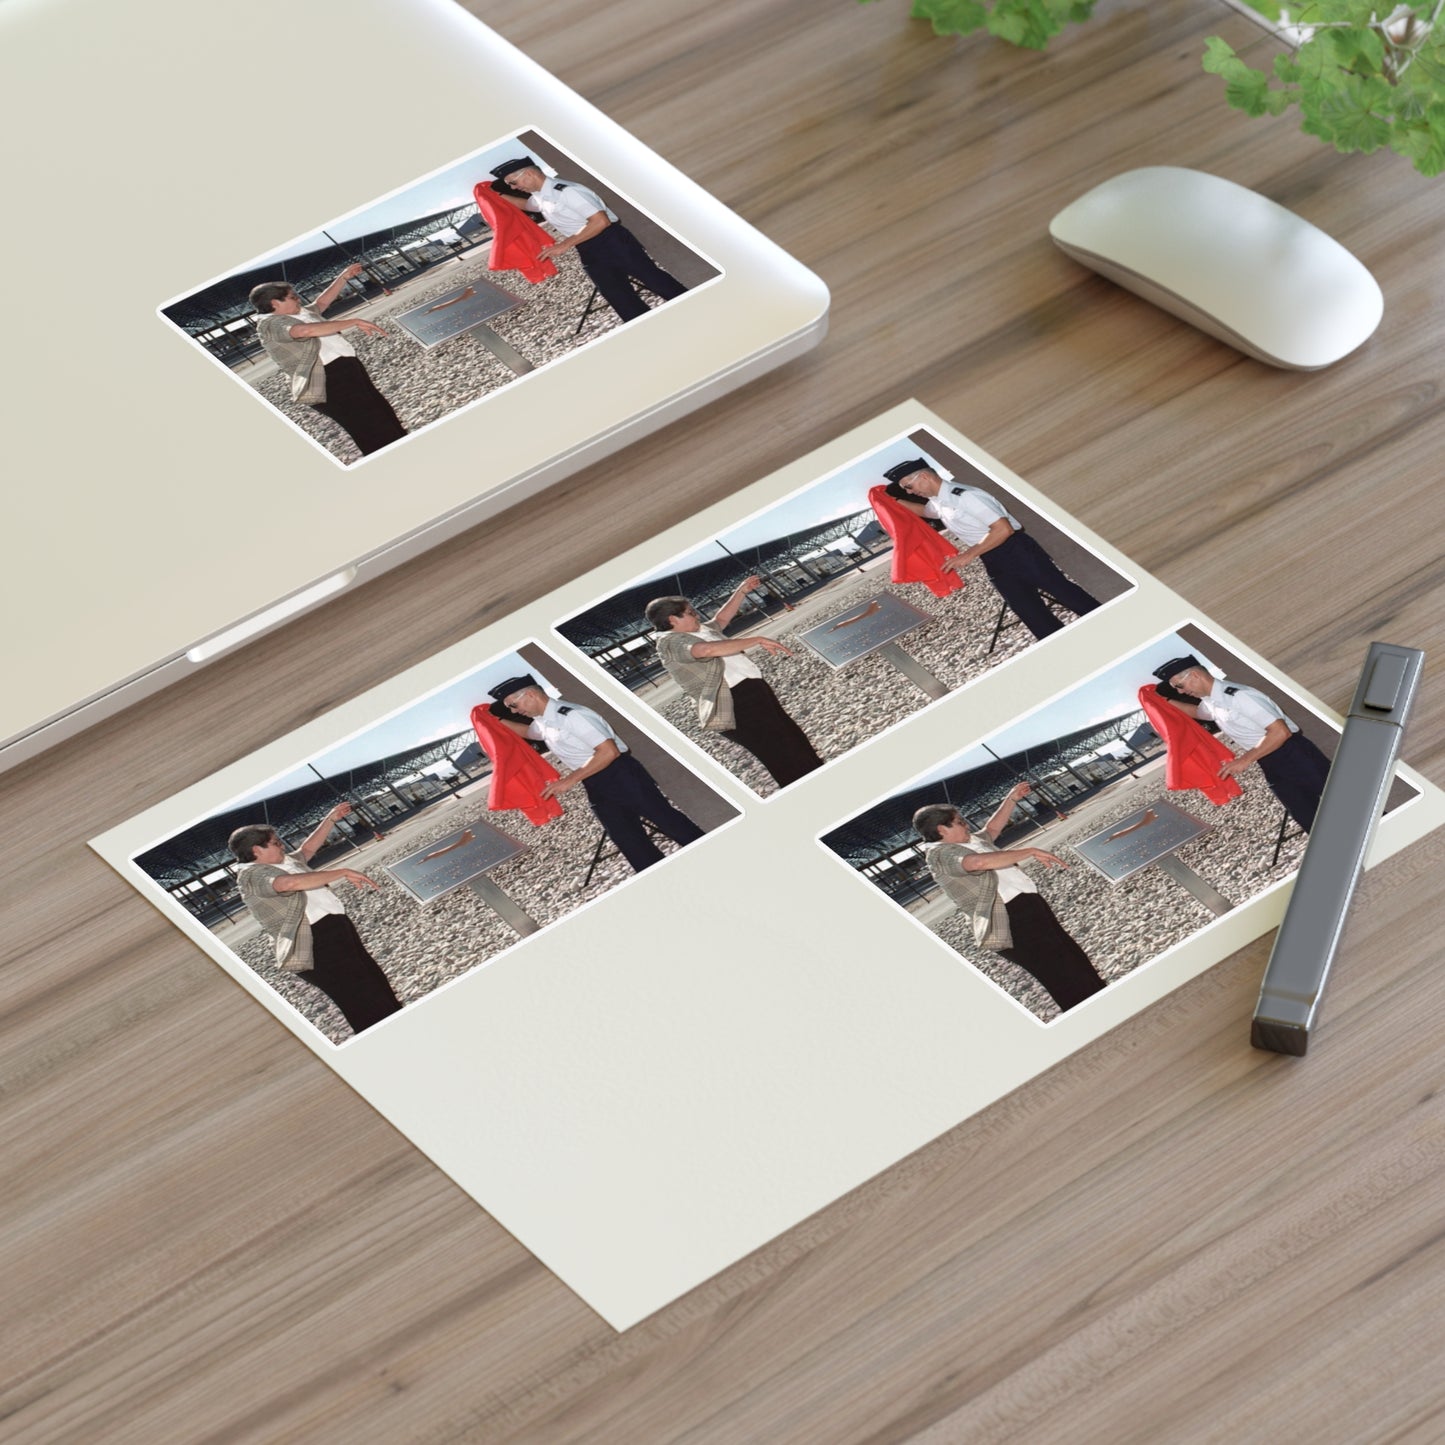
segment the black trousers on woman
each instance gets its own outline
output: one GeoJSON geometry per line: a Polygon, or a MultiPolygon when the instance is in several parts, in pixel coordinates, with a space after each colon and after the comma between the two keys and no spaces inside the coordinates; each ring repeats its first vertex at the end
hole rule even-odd
{"type": "Polygon", "coordinates": [[[384,395],[377,389],[360,361],[353,357],[340,357],[324,365],[327,399],[320,403],[313,403],[314,409],[331,419],[347,432],[363,454],[369,454],[405,436],[407,432],[384,395]]]}
{"type": "Polygon", "coordinates": [[[781,788],[821,766],[823,762],[802,729],[783,707],[770,685],[763,679],[749,678],[731,686],[736,725],[721,734],[749,751],[759,760],[781,788]]]}
{"type": "Polygon", "coordinates": [[[296,972],[295,976],[326,994],[340,1010],[355,1034],[402,1008],[385,974],[367,950],[350,918],[343,914],[332,914],[311,925],[313,944],[313,968],[296,972]]]}
{"type": "Polygon", "coordinates": [[[1018,894],[1006,903],[1013,943],[1010,948],[999,950],[1000,954],[1031,974],[1051,995],[1062,1010],[1066,1010],[1107,986],[1080,946],[1065,930],[1046,901],[1037,893],[1018,894]]]}

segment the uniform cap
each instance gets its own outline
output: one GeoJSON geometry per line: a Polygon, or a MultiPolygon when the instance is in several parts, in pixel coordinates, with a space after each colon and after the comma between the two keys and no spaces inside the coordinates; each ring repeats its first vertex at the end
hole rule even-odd
{"type": "Polygon", "coordinates": [[[498,702],[503,702],[506,698],[519,691],[531,687],[540,687],[535,678],[532,674],[523,674],[508,679],[491,689],[488,695],[498,702]]]}
{"type": "Polygon", "coordinates": [[[931,463],[921,456],[913,459],[899,463],[885,470],[883,474],[890,482],[897,483],[902,481],[906,477],[920,470],[933,470],[931,463]]]}
{"type": "Polygon", "coordinates": [[[538,168],[535,161],[529,156],[523,156],[508,161],[492,168],[490,172],[496,179],[504,181],[508,175],[520,170],[528,168],[538,168]]]}
{"type": "Polygon", "coordinates": [[[1182,657],[1173,659],[1154,669],[1152,673],[1159,681],[1167,683],[1174,676],[1186,670],[1197,667],[1208,671],[1194,654],[1190,654],[1182,657]]]}

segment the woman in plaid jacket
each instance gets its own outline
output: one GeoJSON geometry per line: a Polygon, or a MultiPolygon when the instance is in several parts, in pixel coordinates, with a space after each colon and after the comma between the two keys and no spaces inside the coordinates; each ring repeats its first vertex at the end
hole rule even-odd
{"type": "Polygon", "coordinates": [[[975,943],[1000,954],[1033,976],[1065,1011],[1107,985],[1077,942],[1064,929],[1034,883],[1017,865],[1035,860],[1049,867],[1067,867],[1061,858],[1036,847],[1000,850],[994,845],[1020,799],[1030,791],[1028,783],[1017,783],[985,825],[984,836],[975,836],[956,808],[947,804],[928,805],[914,813],[913,827],[930,846],[926,854],[929,871],[956,907],[971,918],[975,943]]]}

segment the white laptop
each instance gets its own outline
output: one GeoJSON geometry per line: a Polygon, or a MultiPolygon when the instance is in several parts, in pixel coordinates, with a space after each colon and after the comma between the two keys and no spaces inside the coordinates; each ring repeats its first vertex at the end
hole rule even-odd
{"type": "Polygon", "coordinates": [[[4,519],[7,686],[0,695],[0,769],[28,758],[302,611],[395,565],[806,350],[824,334],[829,294],[819,279],[617,125],[449,0],[256,0],[242,11],[175,0],[116,6],[96,0],[13,0],[0,7],[0,96],[9,208],[4,519]],[[315,319],[348,323],[307,337],[327,376],[344,357],[348,382],[316,404],[304,348],[265,348],[251,289],[280,282],[315,319]],[[604,247],[566,227],[591,224],[596,204],[608,221],[604,247]],[[532,163],[522,188],[493,180],[517,159],[532,163]]]}

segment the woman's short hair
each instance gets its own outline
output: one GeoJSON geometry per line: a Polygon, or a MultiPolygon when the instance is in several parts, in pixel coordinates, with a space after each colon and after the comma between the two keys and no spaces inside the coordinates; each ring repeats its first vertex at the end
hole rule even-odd
{"type": "Polygon", "coordinates": [[[654,599],[645,606],[644,613],[649,623],[658,631],[671,631],[671,619],[681,615],[691,606],[689,599],[683,596],[667,596],[654,599]]]}
{"type": "Polygon", "coordinates": [[[951,825],[960,817],[955,806],[944,804],[932,804],[919,809],[913,814],[912,823],[915,830],[926,842],[933,843],[940,841],[940,829],[951,825]]]}
{"type": "Polygon", "coordinates": [[[276,835],[273,829],[266,825],[247,825],[233,831],[228,840],[228,847],[239,862],[248,864],[254,862],[254,852],[256,848],[267,846],[276,835]]]}
{"type": "Polygon", "coordinates": [[[292,294],[293,288],[286,282],[271,282],[259,284],[251,289],[249,296],[250,303],[263,315],[272,314],[274,307],[274,302],[285,299],[292,294]]]}

